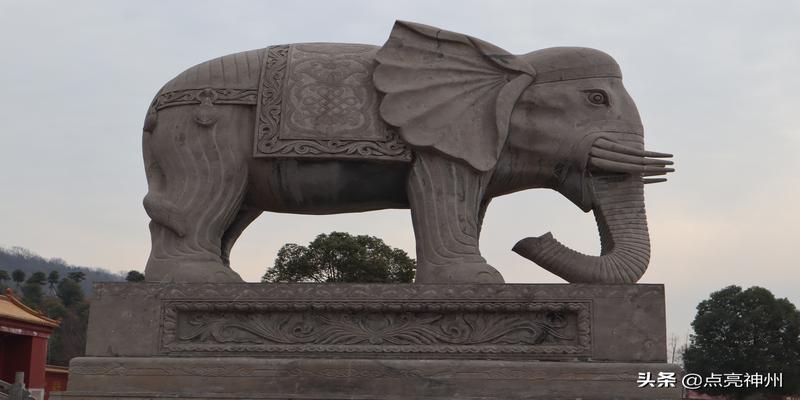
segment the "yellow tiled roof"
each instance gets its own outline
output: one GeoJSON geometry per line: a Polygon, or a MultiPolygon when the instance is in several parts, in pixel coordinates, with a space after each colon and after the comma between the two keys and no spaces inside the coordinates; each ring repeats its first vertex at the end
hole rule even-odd
{"type": "Polygon", "coordinates": [[[41,313],[26,306],[13,296],[11,289],[7,289],[6,295],[0,295],[0,317],[3,317],[49,327],[58,327],[60,323],[58,320],[51,319],[45,316],[41,313]]]}
{"type": "Polygon", "coordinates": [[[67,367],[58,366],[52,365],[47,364],[46,366],[45,364],[45,370],[46,372],[50,372],[68,374],[69,370],[67,367]]]}

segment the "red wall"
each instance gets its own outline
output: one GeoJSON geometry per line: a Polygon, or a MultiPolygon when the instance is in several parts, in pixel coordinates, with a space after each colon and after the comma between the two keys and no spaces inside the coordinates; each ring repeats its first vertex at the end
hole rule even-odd
{"type": "Polygon", "coordinates": [[[5,333],[0,333],[2,336],[2,351],[0,351],[0,379],[13,384],[15,377],[15,372],[20,371],[25,372],[25,384],[29,387],[29,380],[30,358],[32,342],[32,336],[13,335],[5,333]]]}
{"type": "Polygon", "coordinates": [[[45,389],[45,368],[47,353],[48,338],[40,337],[32,337],[30,356],[30,367],[26,374],[26,384],[28,388],[41,389],[45,389]]]}
{"type": "Polygon", "coordinates": [[[46,371],[45,376],[46,383],[45,390],[45,400],[48,400],[51,392],[57,392],[66,391],[67,387],[68,377],[68,373],[59,371],[54,371],[46,371]]]}

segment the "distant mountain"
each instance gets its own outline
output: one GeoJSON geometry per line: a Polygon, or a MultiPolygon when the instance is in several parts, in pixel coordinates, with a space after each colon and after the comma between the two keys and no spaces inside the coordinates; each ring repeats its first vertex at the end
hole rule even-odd
{"type": "MultiPolygon", "coordinates": [[[[66,278],[68,273],[79,271],[84,272],[86,279],[80,283],[88,297],[91,292],[91,287],[93,282],[109,282],[124,281],[124,275],[121,273],[116,273],[100,268],[71,265],[64,260],[59,258],[46,259],[22,247],[13,247],[9,249],[0,247],[0,270],[6,270],[10,276],[14,270],[21,270],[26,273],[26,278],[31,276],[35,272],[40,271],[48,274],[52,271],[58,271],[61,278],[66,278]]],[[[4,283],[11,288],[16,284],[12,281],[8,281],[4,283]]]]}

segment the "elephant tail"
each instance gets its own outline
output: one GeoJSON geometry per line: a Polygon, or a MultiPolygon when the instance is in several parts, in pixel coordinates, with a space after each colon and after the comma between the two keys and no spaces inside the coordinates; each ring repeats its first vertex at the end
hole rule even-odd
{"type": "Polygon", "coordinates": [[[146,212],[152,221],[171,230],[180,237],[186,236],[187,223],[180,217],[179,208],[165,197],[166,179],[161,166],[155,156],[152,146],[152,141],[158,118],[158,114],[155,105],[155,98],[146,115],[143,128],[143,156],[148,186],[148,192],[143,201],[143,205],[146,212]]]}
{"type": "Polygon", "coordinates": [[[152,188],[145,197],[143,203],[146,212],[153,222],[157,223],[166,227],[171,230],[179,237],[184,237],[186,234],[186,223],[182,218],[178,217],[179,214],[177,206],[163,198],[163,196],[153,192],[152,188]]]}

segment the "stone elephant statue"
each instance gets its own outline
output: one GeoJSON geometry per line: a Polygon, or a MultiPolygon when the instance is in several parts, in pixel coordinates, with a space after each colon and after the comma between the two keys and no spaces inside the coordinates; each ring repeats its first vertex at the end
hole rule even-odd
{"type": "Polygon", "coordinates": [[[666,155],[643,150],[643,130],[636,106],[624,88],[618,64],[604,52],[585,48],[550,48],[516,56],[482,40],[420,24],[397,21],[384,46],[318,43],[275,46],[229,55],[194,66],[167,83],[153,100],[144,123],[143,152],[149,190],[143,204],[151,220],[152,249],[145,271],[147,281],[200,282],[229,282],[242,280],[229,266],[229,252],[242,231],[264,211],[309,214],[347,213],[390,208],[410,208],[417,247],[417,283],[501,283],[504,278],[480,255],[479,240],[483,216],[491,198],[526,189],[549,188],[558,191],[584,211],[594,210],[602,244],[601,256],[582,255],[557,242],[550,234],[521,240],[513,250],[570,282],[636,283],[648,265],[650,251],[642,184],[666,180],[650,177],[673,171],[666,155]]]}

